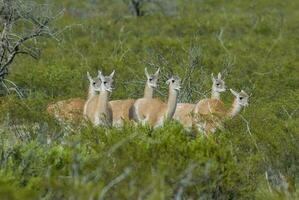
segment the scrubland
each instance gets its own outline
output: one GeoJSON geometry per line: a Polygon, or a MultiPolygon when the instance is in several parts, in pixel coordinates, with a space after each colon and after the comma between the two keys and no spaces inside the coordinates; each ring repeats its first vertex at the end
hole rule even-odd
{"type": "MultiPolygon", "coordinates": [[[[144,16],[136,17],[131,14],[126,1],[115,0],[90,1],[56,0],[41,2],[50,4],[58,11],[64,8],[65,12],[56,23],[57,28],[64,29],[58,40],[47,40],[41,41],[42,56],[38,61],[21,55],[17,57],[7,78],[17,84],[25,97],[21,98],[13,92],[0,98],[0,199],[204,199],[299,199],[299,167],[299,56],[299,2],[290,0],[232,1],[167,0],[156,3],[147,3],[143,6],[144,16]],[[223,72],[228,89],[244,90],[251,95],[249,106],[233,119],[225,122],[224,128],[207,138],[200,134],[194,135],[186,132],[180,124],[171,120],[161,128],[155,130],[145,127],[126,124],[122,129],[94,127],[87,123],[66,124],[58,121],[46,112],[46,105],[55,101],[77,97],[86,98],[88,85],[87,70],[95,76],[99,69],[108,74],[115,68],[115,88],[110,99],[140,98],[143,93],[145,78],[144,67],[151,71],[161,68],[159,87],[155,95],[163,100],[167,100],[167,86],[165,82],[170,75],[177,74],[184,80],[179,102],[195,102],[210,95],[211,73],[223,72]]],[[[229,91],[221,96],[228,107],[232,102],[233,97],[229,91]]]]}

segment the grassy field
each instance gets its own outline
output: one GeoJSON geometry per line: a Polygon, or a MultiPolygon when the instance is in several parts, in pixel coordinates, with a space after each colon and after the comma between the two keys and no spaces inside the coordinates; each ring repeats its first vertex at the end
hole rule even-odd
{"type": "MultiPolygon", "coordinates": [[[[22,56],[18,57],[11,67],[8,79],[16,83],[26,97],[21,99],[13,93],[0,99],[0,199],[150,199],[299,199],[299,60],[299,2],[291,0],[230,1],[218,0],[168,0],[148,3],[142,8],[145,15],[137,18],[131,14],[126,1],[116,0],[89,1],[55,0],[50,3],[57,12],[65,7],[65,14],[54,24],[59,28],[66,27],[59,40],[43,40],[40,44],[42,51],[41,59],[37,60],[22,56]],[[172,121],[153,131],[146,127],[135,127],[129,124],[121,129],[95,128],[88,124],[71,125],[61,124],[45,112],[47,104],[60,100],[76,97],[86,98],[88,84],[86,70],[95,75],[99,68],[108,74],[115,68],[115,88],[110,99],[138,98],[142,96],[145,80],[144,67],[151,71],[161,67],[160,86],[156,95],[164,100],[168,97],[166,79],[173,73],[184,79],[180,102],[195,102],[210,95],[211,82],[210,73],[223,72],[228,89],[244,90],[251,95],[249,106],[233,119],[225,123],[225,127],[208,138],[200,135],[194,138],[177,123],[172,121]]],[[[229,106],[234,99],[228,90],[223,96],[223,101],[229,106]]]]}

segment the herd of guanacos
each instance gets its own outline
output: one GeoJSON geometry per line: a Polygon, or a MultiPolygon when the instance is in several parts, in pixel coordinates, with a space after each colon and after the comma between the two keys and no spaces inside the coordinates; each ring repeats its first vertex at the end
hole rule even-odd
{"type": "Polygon", "coordinates": [[[112,90],[114,71],[108,76],[104,76],[100,70],[96,78],[92,78],[87,71],[87,75],[89,82],[89,87],[87,100],[79,98],[70,99],[56,102],[48,105],[47,110],[50,113],[55,115],[55,117],[61,120],[74,120],[75,118],[86,119],[96,126],[121,127],[127,121],[132,121],[136,123],[147,124],[154,128],[162,126],[165,121],[173,119],[182,124],[185,129],[190,130],[196,130],[205,134],[213,133],[220,128],[225,120],[232,118],[238,114],[244,106],[248,105],[249,95],[241,89],[240,93],[230,89],[235,98],[230,108],[226,108],[219,95],[227,90],[225,84],[220,72],[215,78],[212,73],[212,88],[211,97],[203,99],[194,104],[188,103],[177,103],[181,85],[181,81],[179,77],[173,76],[165,82],[169,86],[168,101],[164,102],[158,98],[154,98],[154,91],[158,85],[159,69],[153,74],[149,74],[145,67],[145,74],[147,78],[143,97],[138,99],[112,100],[110,102],[109,97],[112,90]]]}

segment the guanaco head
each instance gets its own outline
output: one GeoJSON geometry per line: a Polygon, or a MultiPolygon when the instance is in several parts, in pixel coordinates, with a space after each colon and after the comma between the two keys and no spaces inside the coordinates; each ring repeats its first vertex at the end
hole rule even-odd
{"type": "Polygon", "coordinates": [[[157,86],[158,78],[160,70],[160,68],[158,68],[158,69],[154,74],[150,75],[147,70],[147,68],[145,68],[145,74],[147,78],[147,84],[149,87],[156,88],[157,86]]]}
{"type": "Polygon", "coordinates": [[[87,72],[87,79],[88,77],[90,87],[95,88],[96,88],[100,87],[101,83],[100,78],[98,73],[97,77],[93,78],[91,76],[89,72],[87,72]]]}
{"type": "Polygon", "coordinates": [[[181,79],[177,76],[173,76],[165,82],[167,83],[165,84],[168,84],[170,89],[174,90],[179,91],[181,87],[181,79]]]}
{"type": "Polygon", "coordinates": [[[212,72],[211,77],[213,82],[213,86],[212,87],[213,91],[221,93],[222,92],[226,91],[226,88],[224,80],[222,78],[221,73],[218,73],[218,76],[216,77],[215,78],[212,72]]]}
{"type": "Polygon", "coordinates": [[[105,91],[112,92],[113,77],[115,72],[115,71],[114,69],[113,72],[108,76],[104,76],[101,71],[98,71],[99,77],[101,82],[100,87],[99,87],[94,90],[102,92],[105,91]]]}
{"type": "Polygon", "coordinates": [[[248,106],[248,102],[249,96],[247,93],[242,90],[239,93],[237,92],[232,89],[230,89],[231,93],[235,96],[237,103],[241,106],[248,106]]]}

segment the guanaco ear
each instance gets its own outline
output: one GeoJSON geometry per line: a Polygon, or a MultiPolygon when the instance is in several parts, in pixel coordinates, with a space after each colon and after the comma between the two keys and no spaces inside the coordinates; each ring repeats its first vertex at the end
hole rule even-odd
{"type": "Polygon", "coordinates": [[[214,83],[215,80],[215,78],[212,72],[211,74],[211,78],[214,83]]]}
{"type": "Polygon", "coordinates": [[[157,68],[159,69],[155,72],[155,76],[158,76],[160,71],[160,68],[157,68]]]}
{"type": "Polygon", "coordinates": [[[237,97],[238,95],[238,93],[232,89],[230,89],[231,93],[235,96],[237,97]]]}
{"type": "Polygon", "coordinates": [[[168,86],[170,84],[171,78],[167,80],[166,83],[168,86]]]}
{"type": "Polygon", "coordinates": [[[99,69],[98,72],[98,78],[101,80],[105,79],[104,78],[104,76],[103,76],[101,71],[99,69]]]}
{"type": "Polygon", "coordinates": [[[89,72],[87,70],[87,77],[90,82],[92,81],[92,77],[91,77],[89,72]]]}
{"type": "Polygon", "coordinates": [[[115,70],[113,70],[113,71],[109,76],[110,78],[114,78],[113,77],[115,73],[115,70]]]}
{"type": "Polygon", "coordinates": [[[145,74],[148,79],[150,75],[149,74],[147,70],[147,68],[145,68],[145,74]]]}
{"type": "Polygon", "coordinates": [[[218,75],[218,79],[221,79],[221,73],[219,71],[218,75]]]}
{"type": "Polygon", "coordinates": [[[244,90],[243,90],[240,91],[249,97],[253,94],[248,95],[244,90]]]}

